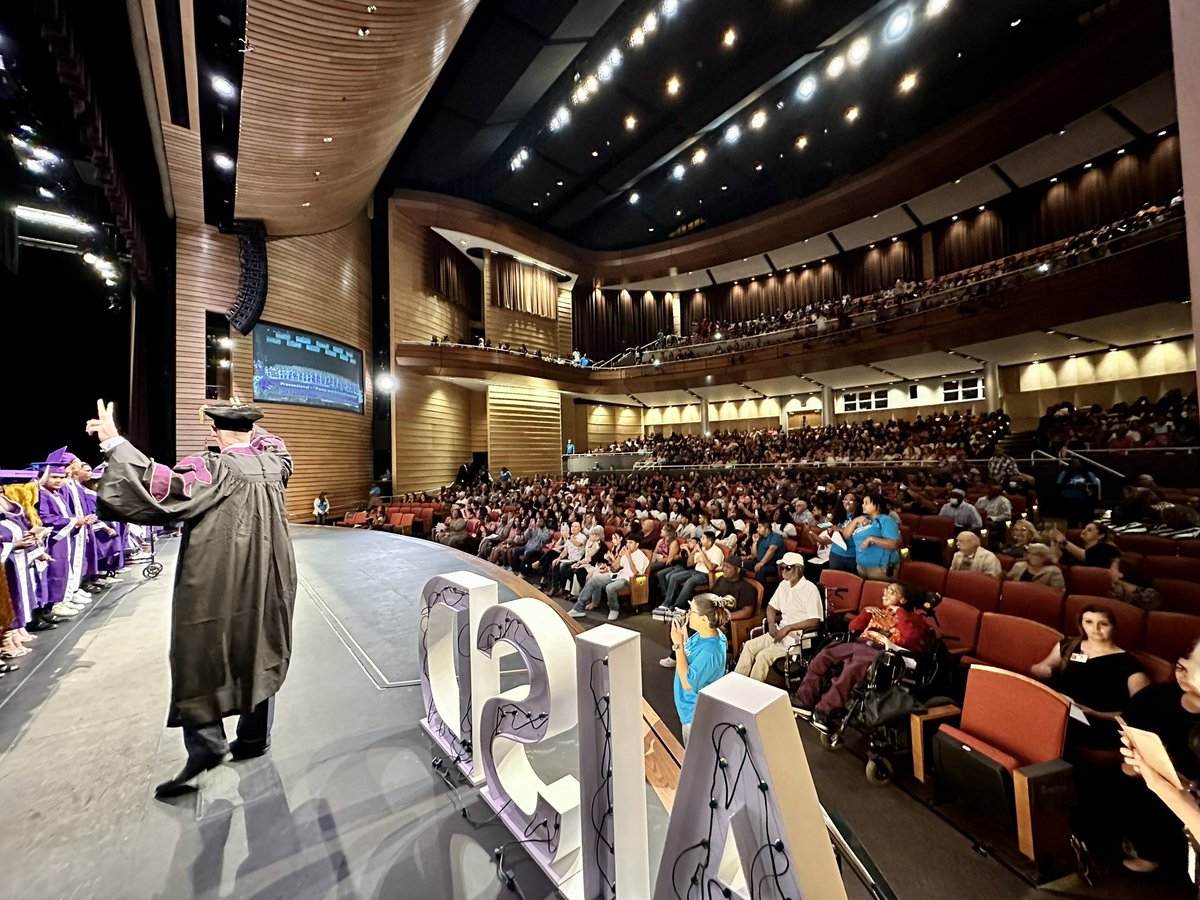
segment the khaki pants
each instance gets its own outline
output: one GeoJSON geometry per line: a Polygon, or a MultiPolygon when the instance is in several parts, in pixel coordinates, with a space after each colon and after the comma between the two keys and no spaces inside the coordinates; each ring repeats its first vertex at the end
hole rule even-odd
{"type": "Polygon", "coordinates": [[[778,642],[768,633],[745,642],[742,646],[741,653],[735,669],[738,674],[745,675],[760,681],[765,681],[773,663],[784,656],[787,651],[788,643],[778,642]]]}
{"type": "Polygon", "coordinates": [[[898,566],[894,567],[892,575],[889,575],[886,567],[870,567],[858,566],[857,571],[858,575],[865,580],[889,582],[896,581],[898,566]]]}

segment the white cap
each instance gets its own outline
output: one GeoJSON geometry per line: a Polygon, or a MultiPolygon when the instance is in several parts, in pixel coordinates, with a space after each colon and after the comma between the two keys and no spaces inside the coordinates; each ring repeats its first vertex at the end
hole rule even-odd
{"type": "Polygon", "coordinates": [[[780,562],[785,565],[798,565],[803,566],[805,561],[801,554],[794,552],[787,552],[782,557],[780,562]]]}

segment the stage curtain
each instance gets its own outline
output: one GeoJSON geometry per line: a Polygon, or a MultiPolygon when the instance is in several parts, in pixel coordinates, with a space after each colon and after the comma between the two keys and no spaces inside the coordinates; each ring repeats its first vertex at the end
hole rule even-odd
{"type": "Polygon", "coordinates": [[[551,319],[557,319],[558,280],[554,274],[536,266],[529,265],[499,254],[491,254],[493,296],[497,306],[551,319]]]}
{"type": "Polygon", "coordinates": [[[572,295],[573,313],[573,325],[576,347],[585,352],[595,361],[606,360],[628,348],[644,345],[656,339],[659,334],[670,334],[673,328],[671,306],[665,294],[619,290],[593,290],[577,285],[572,295]]]}
{"type": "Polygon", "coordinates": [[[909,240],[884,241],[877,244],[875,249],[861,248],[846,254],[842,262],[843,293],[848,293],[855,297],[867,295],[893,286],[897,280],[917,280],[917,261],[909,240]]]}
{"type": "Polygon", "coordinates": [[[963,270],[1001,258],[1010,252],[1006,232],[1005,216],[998,209],[990,208],[981,213],[976,211],[963,213],[958,222],[949,222],[935,228],[933,235],[935,266],[938,275],[963,270]]]}
{"type": "Polygon", "coordinates": [[[427,283],[431,291],[460,306],[478,311],[482,295],[482,276],[479,268],[441,236],[432,232],[427,233],[427,283]]]}

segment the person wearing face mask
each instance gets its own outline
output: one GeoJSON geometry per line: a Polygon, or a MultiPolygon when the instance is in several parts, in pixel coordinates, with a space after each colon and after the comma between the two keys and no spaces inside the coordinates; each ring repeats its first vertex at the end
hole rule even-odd
{"type": "Polygon", "coordinates": [[[965,502],[965,493],[962,489],[954,488],[949,493],[949,500],[941,508],[938,514],[942,517],[951,519],[959,530],[979,531],[982,527],[982,519],[977,508],[965,502]]]}

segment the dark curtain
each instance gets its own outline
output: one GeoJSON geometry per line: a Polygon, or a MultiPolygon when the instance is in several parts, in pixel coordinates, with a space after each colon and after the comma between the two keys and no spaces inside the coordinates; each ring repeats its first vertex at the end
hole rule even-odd
{"type": "Polygon", "coordinates": [[[911,244],[920,241],[917,236],[911,238],[877,243],[874,249],[867,247],[848,252],[840,260],[843,293],[848,293],[855,297],[867,295],[894,285],[897,280],[919,280],[917,257],[911,244]]]}
{"type": "Polygon", "coordinates": [[[576,347],[596,361],[603,361],[630,347],[640,346],[652,341],[661,333],[672,333],[673,325],[671,307],[664,294],[655,294],[651,292],[633,293],[623,290],[594,290],[577,284],[573,294],[573,327],[576,347]]]}
{"type": "Polygon", "coordinates": [[[938,275],[966,269],[1001,258],[1011,252],[1006,235],[1005,218],[999,209],[990,208],[982,212],[973,211],[960,214],[958,221],[945,222],[934,227],[933,234],[935,268],[938,275]]]}
{"type": "Polygon", "coordinates": [[[740,322],[789,309],[802,309],[808,305],[842,296],[844,280],[839,269],[830,263],[815,263],[804,267],[730,284],[722,284],[684,295],[681,299],[681,332],[686,335],[694,324],[704,321],[740,322]]]}
{"type": "Polygon", "coordinates": [[[473,318],[479,318],[482,294],[482,275],[479,269],[449,242],[434,232],[428,230],[426,259],[427,265],[427,284],[430,290],[453,303],[474,311],[473,318]]]}
{"type": "Polygon", "coordinates": [[[491,257],[493,294],[496,305],[545,318],[556,319],[559,288],[557,277],[547,270],[520,262],[510,257],[492,253],[491,257]]]}

